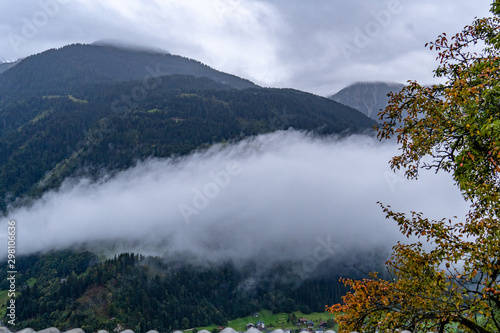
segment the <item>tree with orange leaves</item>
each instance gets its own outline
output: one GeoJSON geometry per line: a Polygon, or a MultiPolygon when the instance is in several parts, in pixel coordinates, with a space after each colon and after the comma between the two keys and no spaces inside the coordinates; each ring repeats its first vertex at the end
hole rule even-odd
{"type": "Polygon", "coordinates": [[[386,264],[392,279],[381,279],[375,274],[364,280],[343,279],[352,291],[343,297],[343,303],[327,307],[327,311],[340,314],[336,318],[341,331],[382,332],[386,330],[404,329],[416,332],[454,332],[458,329],[469,332],[483,333],[500,331],[500,0],[494,0],[491,7],[492,17],[478,19],[449,39],[445,33],[428,46],[438,52],[439,65],[434,76],[446,79],[445,83],[427,87],[412,81],[398,93],[392,94],[388,107],[379,114],[383,123],[378,129],[378,137],[382,140],[397,137],[401,153],[390,161],[392,169],[404,169],[408,178],[417,179],[421,168],[449,172],[463,195],[471,204],[471,210],[462,222],[455,219],[429,220],[420,213],[413,212],[410,216],[392,211],[390,206],[381,205],[386,217],[397,222],[403,235],[420,237],[426,241],[407,244],[400,242],[393,247],[393,254],[386,264]],[[481,52],[473,52],[480,47],[481,52]]]}

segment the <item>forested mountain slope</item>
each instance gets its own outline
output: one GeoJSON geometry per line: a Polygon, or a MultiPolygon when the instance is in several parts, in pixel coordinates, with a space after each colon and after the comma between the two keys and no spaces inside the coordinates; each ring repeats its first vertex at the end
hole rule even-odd
{"type": "Polygon", "coordinates": [[[142,87],[143,81],[92,84],[72,90],[73,94],[32,97],[4,104],[0,108],[0,193],[3,210],[6,206],[6,198],[41,194],[44,190],[58,186],[62,180],[80,170],[90,173],[99,169],[116,170],[127,168],[137,161],[149,157],[164,157],[186,154],[195,149],[221,142],[292,127],[296,129],[315,131],[320,134],[344,133],[358,133],[371,130],[374,122],[357,111],[325,98],[290,89],[275,89],[253,88],[238,90],[209,78],[180,75],[172,75],[155,79],[155,89],[145,90],[145,95],[135,99],[134,89],[142,87]]]}
{"type": "Polygon", "coordinates": [[[175,55],[150,51],[128,49],[105,45],[89,45],[75,44],[56,49],[52,49],[26,58],[9,70],[0,75],[0,100],[10,98],[18,99],[28,96],[34,96],[71,93],[74,89],[87,84],[136,80],[140,80],[152,77],[177,74],[190,75],[197,77],[206,77],[238,89],[256,87],[252,82],[238,77],[218,71],[194,60],[175,55]]]}

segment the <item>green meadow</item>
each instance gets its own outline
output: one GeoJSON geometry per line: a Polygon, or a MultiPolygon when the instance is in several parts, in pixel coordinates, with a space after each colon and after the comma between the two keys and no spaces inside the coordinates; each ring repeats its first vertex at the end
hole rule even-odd
{"type": "MultiPolygon", "coordinates": [[[[246,331],[246,326],[249,322],[255,324],[259,321],[261,321],[265,323],[267,329],[273,330],[276,329],[298,329],[297,324],[286,322],[290,314],[284,313],[273,314],[270,310],[262,310],[258,312],[258,317],[254,317],[252,313],[248,316],[228,321],[227,326],[239,331],[246,331]]],[[[312,320],[316,329],[321,321],[326,321],[331,318],[334,319],[335,315],[324,312],[317,312],[309,314],[304,314],[299,311],[293,312],[298,319],[303,318],[303,319],[312,320]]],[[[216,325],[212,325],[210,326],[197,328],[201,331],[202,329],[210,331],[219,326],[216,325]]],[[[300,328],[306,328],[303,324],[300,328]]],[[[333,330],[337,329],[336,324],[333,330]]]]}

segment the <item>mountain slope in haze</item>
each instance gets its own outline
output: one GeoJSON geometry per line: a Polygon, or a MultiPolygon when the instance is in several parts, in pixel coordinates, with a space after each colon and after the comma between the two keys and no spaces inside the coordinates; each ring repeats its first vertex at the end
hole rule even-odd
{"type": "Polygon", "coordinates": [[[137,50],[106,45],[90,45],[74,44],[57,49],[53,49],[25,58],[11,70],[0,74],[0,98],[20,99],[27,96],[54,95],[72,93],[73,90],[88,84],[148,79],[148,78],[174,74],[191,75],[197,77],[207,77],[217,82],[223,83],[237,89],[256,87],[252,82],[238,77],[215,70],[206,65],[194,60],[170,54],[144,50],[137,50]]]}
{"type": "Polygon", "coordinates": [[[386,107],[389,99],[387,95],[391,92],[399,92],[404,86],[403,84],[379,82],[359,82],[346,87],[328,98],[351,107],[359,111],[373,119],[378,121],[378,113],[386,107]]]}
{"type": "Polygon", "coordinates": [[[171,54],[170,52],[164,49],[148,46],[150,45],[144,44],[132,43],[117,39],[109,38],[107,39],[102,39],[94,42],[89,45],[98,46],[113,47],[125,50],[129,50],[135,52],[142,52],[158,54],[171,54]]]}
{"type": "Polygon", "coordinates": [[[12,67],[13,67],[18,64],[21,60],[17,60],[15,61],[10,61],[0,62],[0,74],[4,72],[12,67]]]}

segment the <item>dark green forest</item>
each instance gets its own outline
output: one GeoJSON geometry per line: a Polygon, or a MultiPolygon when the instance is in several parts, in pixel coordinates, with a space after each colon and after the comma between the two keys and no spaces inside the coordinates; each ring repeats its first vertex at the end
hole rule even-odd
{"type": "MultiPolygon", "coordinates": [[[[232,262],[213,263],[203,266],[129,253],[124,253],[101,262],[95,254],[88,252],[59,251],[41,255],[35,255],[19,258],[17,266],[18,273],[16,282],[20,291],[16,298],[18,329],[29,327],[38,330],[53,326],[63,330],[79,327],[88,332],[104,329],[112,331],[118,323],[139,333],[153,328],[161,332],[198,327],[212,324],[225,325],[229,319],[246,316],[261,309],[269,309],[275,313],[299,310],[305,313],[324,311],[324,305],[340,299],[347,289],[338,280],[339,274],[362,275],[362,270],[353,270],[352,264],[356,262],[338,261],[333,265],[326,262],[314,275],[299,284],[295,283],[296,272],[292,271],[292,263],[282,262],[264,271],[259,268],[259,262],[249,262],[237,265],[232,262]],[[248,288],[247,279],[257,280],[253,288],[248,288]]],[[[0,275],[7,276],[7,264],[1,264],[0,275]]],[[[373,262],[381,262],[382,254],[374,254],[373,262]]],[[[8,289],[8,282],[3,279],[0,289],[8,289]]]]}

